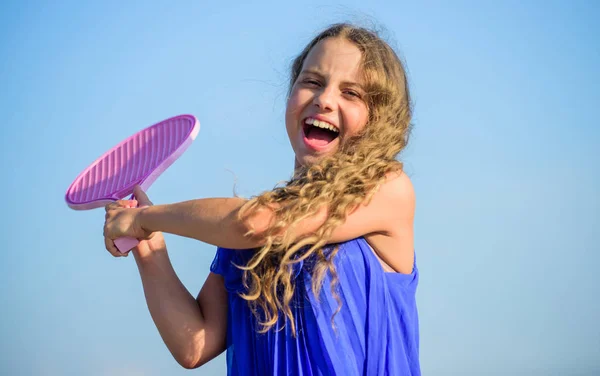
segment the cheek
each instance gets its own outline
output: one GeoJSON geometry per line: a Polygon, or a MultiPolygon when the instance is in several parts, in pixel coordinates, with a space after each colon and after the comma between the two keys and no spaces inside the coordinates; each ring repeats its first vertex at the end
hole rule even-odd
{"type": "Polygon", "coordinates": [[[351,126],[349,128],[351,134],[355,134],[362,130],[366,124],[368,120],[368,112],[367,107],[362,105],[358,105],[352,108],[352,110],[348,112],[348,120],[347,124],[351,126]]]}
{"type": "Polygon", "coordinates": [[[308,96],[305,90],[299,90],[295,89],[297,90],[293,90],[286,104],[286,121],[292,120],[296,120],[300,117],[303,110],[310,101],[311,99],[309,94],[308,96]]]}
{"type": "Polygon", "coordinates": [[[292,91],[292,92],[289,97],[286,104],[286,117],[296,112],[298,105],[299,101],[298,99],[298,95],[297,91],[292,91]]]}
{"type": "Polygon", "coordinates": [[[286,128],[287,126],[288,130],[294,121],[294,116],[296,105],[293,97],[290,97],[287,102],[286,105],[285,114],[285,118],[286,128]]]}

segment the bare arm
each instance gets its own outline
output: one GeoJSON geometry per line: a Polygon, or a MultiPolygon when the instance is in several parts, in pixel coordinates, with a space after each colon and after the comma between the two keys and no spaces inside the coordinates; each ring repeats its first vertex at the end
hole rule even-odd
{"type": "Polygon", "coordinates": [[[236,218],[239,210],[247,200],[240,198],[205,198],[170,204],[153,206],[139,210],[138,219],[142,228],[149,232],[160,231],[197,239],[206,243],[222,247],[234,249],[245,249],[259,247],[261,242],[244,235],[248,230],[248,223],[243,223],[236,218]]]}
{"type": "MultiPolygon", "coordinates": [[[[260,236],[272,220],[273,214],[271,210],[264,209],[244,221],[238,220],[238,213],[246,200],[239,198],[207,198],[166,205],[158,205],[138,210],[136,217],[140,227],[148,232],[161,231],[192,238],[221,247],[236,249],[249,249],[264,246],[264,239],[260,236]],[[255,229],[256,235],[252,237],[245,235],[251,229],[255,229]]],[[[410,238],[404,232],[411,231],[415,207],[415,199],[412,184],[405,174],[392,173],[376,193],[368,205],[362,205],[348,215],[346,221],[333,232],[330,243],[341,242],[371,234],[379,234],[393,239],[395,245],[382,250],[385,258],[393,264],[402,263],[400,253],[412,252],[412,241],[403,241],[410,238]],[[398,252],[400,246],[402,251],[398,252]]],[[[328,215],[326,208],[314,216],[303,220],[293,228],[287,228],[300,236],[316,231],[323,223],[328,215]]]]}
{"type": "Polygon", "coordinates": [[[149,311],[156,326],[164,342],[177,362],[186,368],[196,368],[217,356],[225,349],[227,317],[227,293],[221,276],[211,273],[205,282],[197,299],[192,296],[179,279],[172,266],[165,248],[143,256],[134,251],[135,260],[138,266],[149,311]]]}

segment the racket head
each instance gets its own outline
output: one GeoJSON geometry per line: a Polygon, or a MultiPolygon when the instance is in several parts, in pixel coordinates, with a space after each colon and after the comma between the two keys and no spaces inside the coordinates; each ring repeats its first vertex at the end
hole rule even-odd
{"type": "Polygon", "coordinates": [[[186,114],[170,118],[150,126],[138,132],[124,140],[97,159],[81,173],[77,177],[69,187],[65,195],[65,199],[69,207],[75,210],[86,210],[101,207],[132,194],[135,185],[140,185],[144,191],[188,148],[198,134],[200,127],[199,121],[192,115],[186,114]]]}

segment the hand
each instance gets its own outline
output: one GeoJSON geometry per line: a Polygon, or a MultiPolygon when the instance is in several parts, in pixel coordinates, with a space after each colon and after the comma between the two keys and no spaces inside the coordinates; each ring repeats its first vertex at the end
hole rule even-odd
{"type": "Polygon", "coordinates": [[[114,239],[124,236],[129,236],[137,238],[141,242],[133,250],[135,255],[143,257],[151,254],[156,251],[165,251],[166,247],[162,233],[158,232],[150,233],[143,229],[139,223],[139,213],[146,207],[153,205],[146,194],[138,185],[134,189],[134,195],[138,200],[120,200],[106,206],[106,219],[104,228],[105,242],[106,249],[115,257],[126,257],[129,253],[121,253],[114,245],[114,239]],[[139,208],[135,207],[139,204],[139,208]]]}

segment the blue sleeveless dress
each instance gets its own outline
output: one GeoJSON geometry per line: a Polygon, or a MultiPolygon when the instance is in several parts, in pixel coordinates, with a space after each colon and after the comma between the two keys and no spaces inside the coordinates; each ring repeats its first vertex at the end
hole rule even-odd
{"type": "Polygon", "coordinates": [[[252,251],[218,248],[216,256],[211,266],[211,271],[223,276],[228,294],[227,358],[228,376],[298,375],[303,376],[323,375],[364,376],[392,375],[397,376],[420,376],[418,319],[415,297],[418,280],[418,271],[415,263],[411,274],[391,273],[384,271],[379,261],[363,237],[342,244],[333,261],[338,275],[337,293],[342,302],[341,311],[337,313],[332,327],[331,317],[339,306],[330,288],[331,276],[327,273],[318,299],[314,296],[311,286],[311,274],[305,265],[300,264],[295,273],[296,290],[291,306],[297,332],[296,338],[292,334],[290,325],[285,325],[285,315],[281,314],[278,325],[264,334],[257,333],[258,324],[246,301],[237,294],[245,289],[242,280],[243,272],[232,264],[245,265],[252,255],[252,251]]]}

